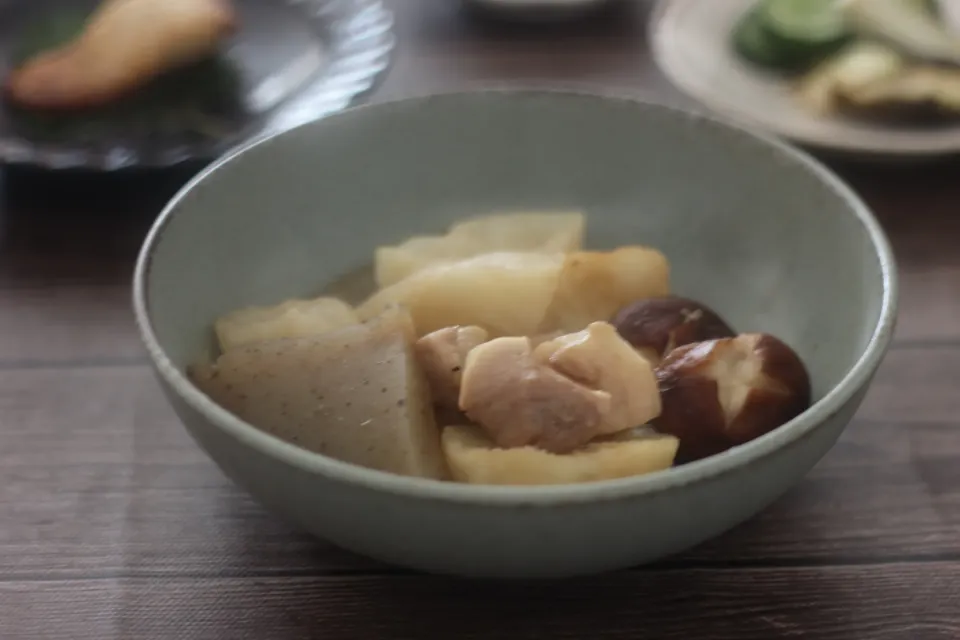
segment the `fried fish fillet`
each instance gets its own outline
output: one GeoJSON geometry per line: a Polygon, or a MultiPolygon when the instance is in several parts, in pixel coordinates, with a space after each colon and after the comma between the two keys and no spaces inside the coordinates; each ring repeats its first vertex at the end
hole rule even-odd
{"type": "Polygon", "coordinates": [[[106,0],[92,15],[83,31],[75,39],[59,48],[41,53],[28,60],[7,77],[6,92],[13,102],[26,108],[60,110],[69,110],[101,106],[131,92],[163,72],[198,60],[213,52],[221,40],[234,32],[237,27],[237,15],[228,0],[106,0]]]}

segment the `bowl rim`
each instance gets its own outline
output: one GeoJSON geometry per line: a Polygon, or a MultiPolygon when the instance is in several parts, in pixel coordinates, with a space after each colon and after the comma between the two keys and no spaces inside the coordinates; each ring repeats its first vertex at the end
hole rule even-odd
{"type": "Polygon", "coordinates": [[[869,383],[888,349],[896,323],[898,284],[894,254],[881,226],[865,203],[837,175],[807,153],[765,133],[725,119],[634,95],[562,88],[487,88],[480,90],[451,91],[358,106],[287,130],[249,141],[214,162],[184,185],[165,207],[148,232],[138,257],[133,278],[133,305],[138,331],[158,375],[189,407],[231,437],[277,461],[336,482],[415,499],[472,505],[543,506],[612,500],[666,492],[724,475],[756,462],[803,439],[844,407],[849,400],[869,383]],[[878,320],[870,338],[857,361],[831,390],[800,416],[753,441],[699,461],[636,477],[567,485],[533,486],[498,486],[476,485],[402,476],[341,461],[300,448],[260,430],[223,409],[192,384],[167,356],[153,330],[147,286],[153,256],[165,229],[178,214],[182,200],[211,175],[275,138],[298,135],[300,128],[334,126],[339,119],[406,104],[439,100],[469,100],[474,97],[495,95],[504,99],[532,98],[626,103],[637,108],[637,113],[652,109],[741,135],[816,177],[842,199],[868,234],[879,263],[883,292],[878,320]]]}

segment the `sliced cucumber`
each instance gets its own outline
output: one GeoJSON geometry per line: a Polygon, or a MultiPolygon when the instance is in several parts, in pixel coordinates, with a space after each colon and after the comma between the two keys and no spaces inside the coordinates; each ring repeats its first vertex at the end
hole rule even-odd
{"type": "Polygon", "coordinates": [[[939,19],[943,17],[941,4],[939,0],[916,0],[922,9],[931,15],[939,19]]]}
{"type": "Polygon", "coordinates": [[[733,32],[732,40],[734,48],[740,56],[749,62],[765,67],[780,69],[785,67],[789,61],[785,59],[777,45],[768,37],[759,11],[754,10],[747,13],[739,22],[733,32]]]}
{"type": "Polygon", "coordinates": [[[771,36],[780,39],[784,44],[798,48],[819,48],[836,43],[847,38],[848,30],[844,15],[837,0],[766,0],[761,10],[764,23],[771,36]]]}
{"type": "Polygon", "coordinates": [[[754,63],[786,72],[804,71],[840,49],[851,37],[843,14],[836,5],[836,0],[762,0],[740,20],[734,32],[735,47],[742,57],[754,63]]]}

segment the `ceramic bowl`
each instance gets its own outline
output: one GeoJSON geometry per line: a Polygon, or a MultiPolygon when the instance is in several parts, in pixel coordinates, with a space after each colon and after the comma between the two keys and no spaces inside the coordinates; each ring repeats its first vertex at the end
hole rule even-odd
{"type": "Polygon", "coordinates": [[[884,234],[867,208],[839,179],[809,157],[782,144],[707,117],[629,99],[546,91],[486,91],[435,96],[356,108],[249,145],[200,174],[173,199],[149,234],[136,268],[134,294],[137,320],[161,385],[188,431],[227,475],[278,516],[337,545],[386,562],[430,572],[480,577],[558,577],[607,571],[649,562],[694,546],[751,517],[795,485],[833,445],[857,409],[888,346],[895,321],[896,285],[894,261],[884,234]],[[184,367],[210,349],[213,318],[231,309],[317,293],[331,281],[368,263],[374,247],[418,233],[439,232],[457,218],[495,211],[580,208],[588,213],[588,246],[598,249],[639,242],[659,247],[672,262],[673,290],[717,308],[739,331],[771,331],[798,349],[812,373],[816,403],[809,411],[767,435],[717,456],[654,474],[615,481],[555,487],[481,487],[401,477],[339,462],[280,441],[221,410],[187,380],[184,367]]]}

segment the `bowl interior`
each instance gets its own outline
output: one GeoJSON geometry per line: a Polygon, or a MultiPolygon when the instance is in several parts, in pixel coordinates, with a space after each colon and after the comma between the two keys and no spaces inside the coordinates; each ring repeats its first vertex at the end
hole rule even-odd
{"type": "Polygon", "coordinates": [[[632,243],[656,246],[671,259],[674,292],[711,304],[740,331],[765,331],[779,336],[797,349],[810,369],[817,399],[835,387],[862,355],[883,316],[887,265],[860,204],[827,174],[783,148],[711,120],[659,106],[627,100],[545,92],[486,92],[446,95],[354,109],[257,144],[201,176],[176,199],[145,248],[142,277],[149,318],[159,344],[174,365],[181,369],[211,349],[213,318],[230,309],[319,293],[340,277],[368,265],[376,245],[398,242],[413,234],[440,232],[455,219],[498,211],[577,208],[587,212],[589,248],[609,248],[632,243]]]}

